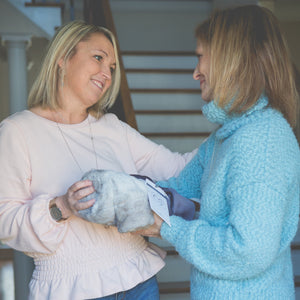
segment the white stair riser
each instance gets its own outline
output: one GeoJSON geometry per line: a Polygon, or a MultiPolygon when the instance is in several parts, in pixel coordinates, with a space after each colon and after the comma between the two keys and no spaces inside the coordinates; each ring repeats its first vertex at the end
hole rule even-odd
{"type": "Polygon", "coordinates": [[[218,126],[207,121],[203,115],[157,115],[151,115],[153,114],[145,115],[140,115],[136,114],[136,118],[139,130],[144,133],[151,132],[167,132],[171,133],[182,132],[210,132],[218,126]]]}
{"type": "Polygon", "coordinates": [[[124,65],[125,69],[189,69],[193,70],[196,66],[197,62],[196,56],[150,56],[152,55],[146,56],[142,55],[138,56],[128,55],[122,55],[124,65]]]}
{"type": "Polygon", "coordinates": [[[191,270],[191,266],[183,259],[180,256],[176,255],[168,255],[165,260],[166,264],[166,266],[157,274],[157,278],[159,282],[174,282],[189,281],[190,277],[191,270]]]}
{"type": "Polygon", "coordinates": [[[294,269],[294,275],[296,276],[300,276],[300,268],[296,268],[295,266],[300,266],[300,250],[293,250],[292,253],[292,258],[294,269]]]}
{"type": "Polygon", "coordinates": [[[200,90],[200,82],[193,79],[193,74],[192,72],[189,74],[176,74],[166,73],[168,74],[162,73],[126,73],[128,84],[130,89],[141,89],[145,88],[150,89],[148,88],[159,89],[191,89],[200,90]]]}
{"type": "Polygon", "coordinates": [[[149,242],[153,243],[162,248],[171,247],[173,246],[167,241],[163,239],[159,238],[150,237],[149,240],[149,242]]]}
{"type": "Polygon", "coordinates": [[[298,230],[293,240],[293,242],[300,244],[300,224],[299,222],[298,230]]]}
{"type": "Polygon", "coordinates": [[[200,94],[171,94],[147,93],[149,94],[143,93],[131,93],[132,103],[135,110],[172,110],[176,111],[193,110],[201,110],[203,105],[203,101],[200,94]]]}
{"type": "Polygon", "coordinates": [[[161,294],[160,296],[160,300],[190,300],[190,294],[188,293],[181,293],[179,294],[161,294]]]}
{"type": "Polygon", "coordinates": [[[194,149],[198,148],[201,144],[206,138],[194,137],[180,137],[176,138],[170,137],[164,137],[160,138],[152,138],[150,139],[158,144],[162,144],[163,145],[172,151],[182,153],[190,152],[194,149]]]}

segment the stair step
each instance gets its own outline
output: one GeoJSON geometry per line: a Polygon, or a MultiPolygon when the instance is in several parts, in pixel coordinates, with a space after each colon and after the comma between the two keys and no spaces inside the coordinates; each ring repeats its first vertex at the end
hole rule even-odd
{"type": "Polygon", "coordinates": [[[172,73],[168,74],[160,73],[126,73],[128,84],[130,89],[145,89],[143,88],[152,89],[195,89],[200,90],[200,86],[199,81],[194,80],[191,72],[190,74],[172,73]]]}
{"type": "Polygon", "coordinates": [[[63,10],[65,6],[65,4],[60,2],[43,2],[37,1],[34,1],[30,2],[25,2],[25,6],[28,7],[58,7],[62,9],[63,10]]]}
{"type": "Polygon", "coordinates": [[[300,250],[300,244],[298,243],[292,243],[291,248],[291,249],[297,251],[295,250],[300,250]]]}
{"type": "Polygon", "coordinates": [[[179,57],[186,56],[195,56],[195,53],[191,51],[141,51],[134,51],[124,50],[126,51],[121,51],[121,55],[126,56],[181,56],[179,57]]]}
{"type": "Polygon", "coordinates": [[[159,290],[161,294],[180,293],[189,293],[190,291],[190,282],[188,281],[182,281],[180,282],[159,282],[159,290]]]}
{"type": "Polygon", "coordinates": [[[157,277],[158,281],[161,282],[177,282],[189,280],[191,272],[191,265],[180,256],[175,254],[173,255],[167,255],[165,259],[165,263],[166,263],[165,267],[158,272],[157,277]]]}
{"type": "Polygon", "coordinates": [[[167,114],[166,115],[156,114],[150,114],[152,115],[144,114],[142,115],[136,114],[136,119],[138,126],[140,132],[147,133],[158,133],[162,132],[182,135],[184,132],[184,135],[189,132],[192,133],[203,133],[206,135],[216,129],[218,126],[207,121],[205,117],[201,114],[189,114],[191,115],[175,113],[171,115],[167,114]]]}
{"type": "Polygon", "coordinates": [[[143,72],[170,73],[187,73],[192,74],[194,70],[197,63],[196,57],[195,53],[191,52],[163,52],[159,51],[157,52],[132,52],[130,53],[126,52],[122,52],[122,58],[124,66],[126,72],[132,73],[136,72],[139,73],[143,72]]]}
{"type": "Polygon", "coordinates": [[[0,261],[8,261],[13,260],[13,249],[9,248],[1,248],[0,251],[0,261]]]}
{"type": "Polygon", "coordinates": [[[193,114],[198,115],[202,115],[202,111],[200,110],[183,110],[179,111],[173,110],[135,110],[135,114],[146,115],[167,115],[188,115],[193,114]]]}
{"type": "Polygon", "coordinates": [[[207,137],[208,136],[187,136],[187,135],[180,137],[182,136],[156,136],[156,134],[151,135],[143,134],[144,135],[156,143],[159,144],[163,145],[169,149],[174,152],[185,153],[192,151],[194,149],[198,149],[201,144],[207,137]]]}
{"type": "Polygon", "coordinates": [[[135,93],[131,92],[132,103],[135,111],[140,110],[170,110],[170,107],[173,111],[175,110],[179,111],[184,110],[201,110],[204,103],[199,93],[164,93],[166,92],[160,93],[135,93]]]}
{"type": "Polygon", "coordinates": [[[175,74],[193,74],[194,69],[161,69],[163,68],[157,69],[131,69],[125,68],[125,72],[128,73],[154,73],[175,74]]]}
{"type": "Polygon", "coordinates": [[[210,134],[210,132],[142,132],[143,135],[150,138],[154,138],[169,137],[173,138],[192,137],[205,138],[209,136],[210,134]]]}
{"type": "Polygon", "coordinates": [[[298,275],[294,277],[295,287],[300,287],[300,276],[298,275]]]}
{"type": "Polygon", "coordinates": [[[185,93],[190,94],[201,94],[201,91],[198,86],[197,90],[196,88],[130,88],[130,92],[133,93],[150,93],[159,94],[157,93],[166,94],[181,94],[185,93]]]}
{"type": "Polygon", "coordinates": [[[176,294],[172,293],[173,294],[161,294],[160,296],[160,300],[190,300],[190,294],[188,293],[180,293],[176,294]]]}

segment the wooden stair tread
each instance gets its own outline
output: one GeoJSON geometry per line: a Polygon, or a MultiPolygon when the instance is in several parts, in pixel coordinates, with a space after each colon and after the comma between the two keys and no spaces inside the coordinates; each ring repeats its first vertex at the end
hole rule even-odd
{"type": "Polygon", "coordinates": [[[293,277],[295,278],[294,279],[295,287],[300,287],[300,276],[298,275],[293,277]]]}
{"type": "Polygon", "coordinates": [[[31,2],[25,2],[25,6],[28,7],[58,7],[62,9],[64,9],[65,5],[64,3],[52,2],[39,2],[33,1],[31,2]]]}
{"type": "Polygon", "coordinates": [[[0,251],[0,261],[6,261],[13,260],[13,249],[11,248],[1,248],[0,251]]]}
{"type": "Polygon", "coordinates": [[[300,250],[300,243],[292,243],[291,245],[291,249],[294,250],[300,250]]]}
{"type": "Polygon", "coordinates": [[[189,293],[190,291],[190,282],[188,281],[184,281],[179,282],[160,282],[158,283],[159,287],[159,290],[161,294],[165,294],[180,293],[189,293]]]}

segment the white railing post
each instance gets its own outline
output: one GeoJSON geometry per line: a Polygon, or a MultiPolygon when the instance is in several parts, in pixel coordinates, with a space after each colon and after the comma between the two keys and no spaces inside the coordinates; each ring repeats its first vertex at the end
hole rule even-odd
{"type": "MultiPolygon", "coordinates": [[[[1,34],[2,43],[7,47],[9,75],[10,108],[10,114],[27,109],[27,69],[26,50],[31,43],[31,36],[19,34],[18,35],[10,34],[1,34]]],[[[28,298],[28,293],[29,291],[28,286],[33,270],[33,260],[21,252],[17,251],[14,251],[14,273],[15,295],[15,300],[23,300],[28,298]]]]}
{"type": "Polygon", "coordinates": [[[6,34],[2,34],[1,38],[3,43],[7,46],[8,61],[9,73],[9,81],[10,103],[10,113],[14,113],[26,109],[27,105],[27,71],[26,52],[26,48],[30,45],[31,41],[31,35],[24,35],[6,34]]]}

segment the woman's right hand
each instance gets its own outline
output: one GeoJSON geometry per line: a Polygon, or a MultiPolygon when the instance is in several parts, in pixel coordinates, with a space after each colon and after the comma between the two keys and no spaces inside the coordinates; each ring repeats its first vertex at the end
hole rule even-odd
{"type": "Polygon", "coordinates": [[[79,216],[78,211],[86,209],[90,207],[95,203],[95,198],[85,202],[79,202],[79,200],[94,192],[95,191],[93,185],[92,181],[88,180],[82,180],[84,181],[79,181],[70,186],[66,194],[61,196],[56,197],[55,199],[51,200],[49,206],[53,205],[55,203],[57,207],[61,210],[63,219],[66,219],[73,215],[79,216]],[[51,201],[55,201],[54,203],[51,201]]]}

